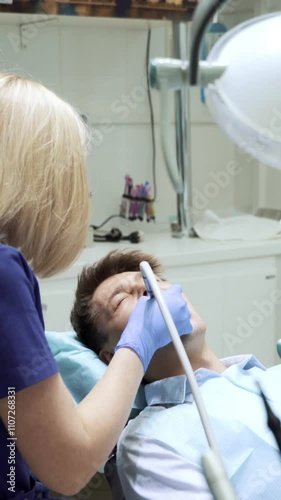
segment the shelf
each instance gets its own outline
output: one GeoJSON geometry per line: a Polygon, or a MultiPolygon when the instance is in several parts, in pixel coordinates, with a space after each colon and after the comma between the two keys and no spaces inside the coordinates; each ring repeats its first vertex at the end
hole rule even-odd
{"type": "Polygon", "coordinates": [[[153,28],[165,27],[169,21],[165,20],[157,20],[126,18],[121,19],[117,18],[75,15],[51,15],[31,13],[19,13],[15,12],[13,13],[0,13],[0,25],[13,25],[22,26],[26,24],[48,23],[68,27],[81,27],[88,28],[92,27],[96,29],[101,28],[112,28],[139,31],[147,30],[148,27],[153,28]]]}
{"type": "MultiPolygon", "coordinates": [[[[161,20],[186,21],[190,20],[197,4],[197,0],[183,0],[182,5],[168,4],[163,0],[159,3],[153,4],[133,0],[130,7],[122,10],[118,5],[118,1],[72,0],[25,0],[19,1],[15,0],[12,5],[0,4],[0,14],[7,13],[34,14],[61,15],[85,17],[117,18],[128,19],[161,20]]],[[[126,4],[130,4],[129,0],[126,4]]]]}

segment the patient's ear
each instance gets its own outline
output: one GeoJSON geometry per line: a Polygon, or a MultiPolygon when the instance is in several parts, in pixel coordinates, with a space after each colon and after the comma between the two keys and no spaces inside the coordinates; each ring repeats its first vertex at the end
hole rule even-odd
{"type": "Polygon", "coordinates": [[[102,349],[99,353],[99,357],[105,364],[109,365],[109,364],[112,359],[114,355],[114,353],[109,351],[105,349],[102,349]]]}

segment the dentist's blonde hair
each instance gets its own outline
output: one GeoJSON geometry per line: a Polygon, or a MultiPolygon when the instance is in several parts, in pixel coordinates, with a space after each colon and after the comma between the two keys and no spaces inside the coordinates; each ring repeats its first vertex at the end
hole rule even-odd
{"type": "Polygon", "coordinates": [[[35,273],[42,277],[50,276],[65,269],[73,262],[80,252],[86,237],[89,220],[89,198],[84,160],[85,153],[86,133],[84,125],[77,112],[69,105],[39,83],[14,74],[0,74],[0,241],[20,249],[30,263],[35,273]]]}

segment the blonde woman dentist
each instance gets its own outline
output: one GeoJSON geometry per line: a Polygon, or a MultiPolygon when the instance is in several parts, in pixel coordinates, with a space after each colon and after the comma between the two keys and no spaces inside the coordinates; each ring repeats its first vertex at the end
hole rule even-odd
{"type": "MultiPolygon", "coordinates": [[[[154,352],[168,343],[170,338],[154,300],[144,296],[144,288],[140,293],[134,311],[117,347],[117,351],[105,375],[80,404],[76,406],[63,382],[57,365],[46,342],[38,284],[34,273],[46,277],[62,271],[74,261],[83,246],[86,236],[89,219],[89,201],[84,162],[86,135],[83,124],[73,108],[39,83],[10,74],[0,74],[0,343],[0,499],[34,500],[43,491],[43,496],[51,489],[68,496],[80,491],[106,460],[126,422],[140,382],[154,352]]],[[[186,333],[190,314],[180,293],[176,290],[170,292],[167,301],[180,333],[186,333]]]]}

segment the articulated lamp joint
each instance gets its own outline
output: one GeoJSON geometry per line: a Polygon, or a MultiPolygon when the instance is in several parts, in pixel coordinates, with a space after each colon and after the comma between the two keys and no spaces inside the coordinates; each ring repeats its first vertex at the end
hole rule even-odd
{"type": "MultiPolygon", "coordinates": [[[[189,61],[169,58],[156,58],[150,61],[150,83],[151,87],[160,90],[162,89],[176,91],[189,84],[189,61]]],[[[206,61],[199,61],[198,86],[204,87],[221,77],[225,70],[226,66],[211,64],[206,61]]]]}

